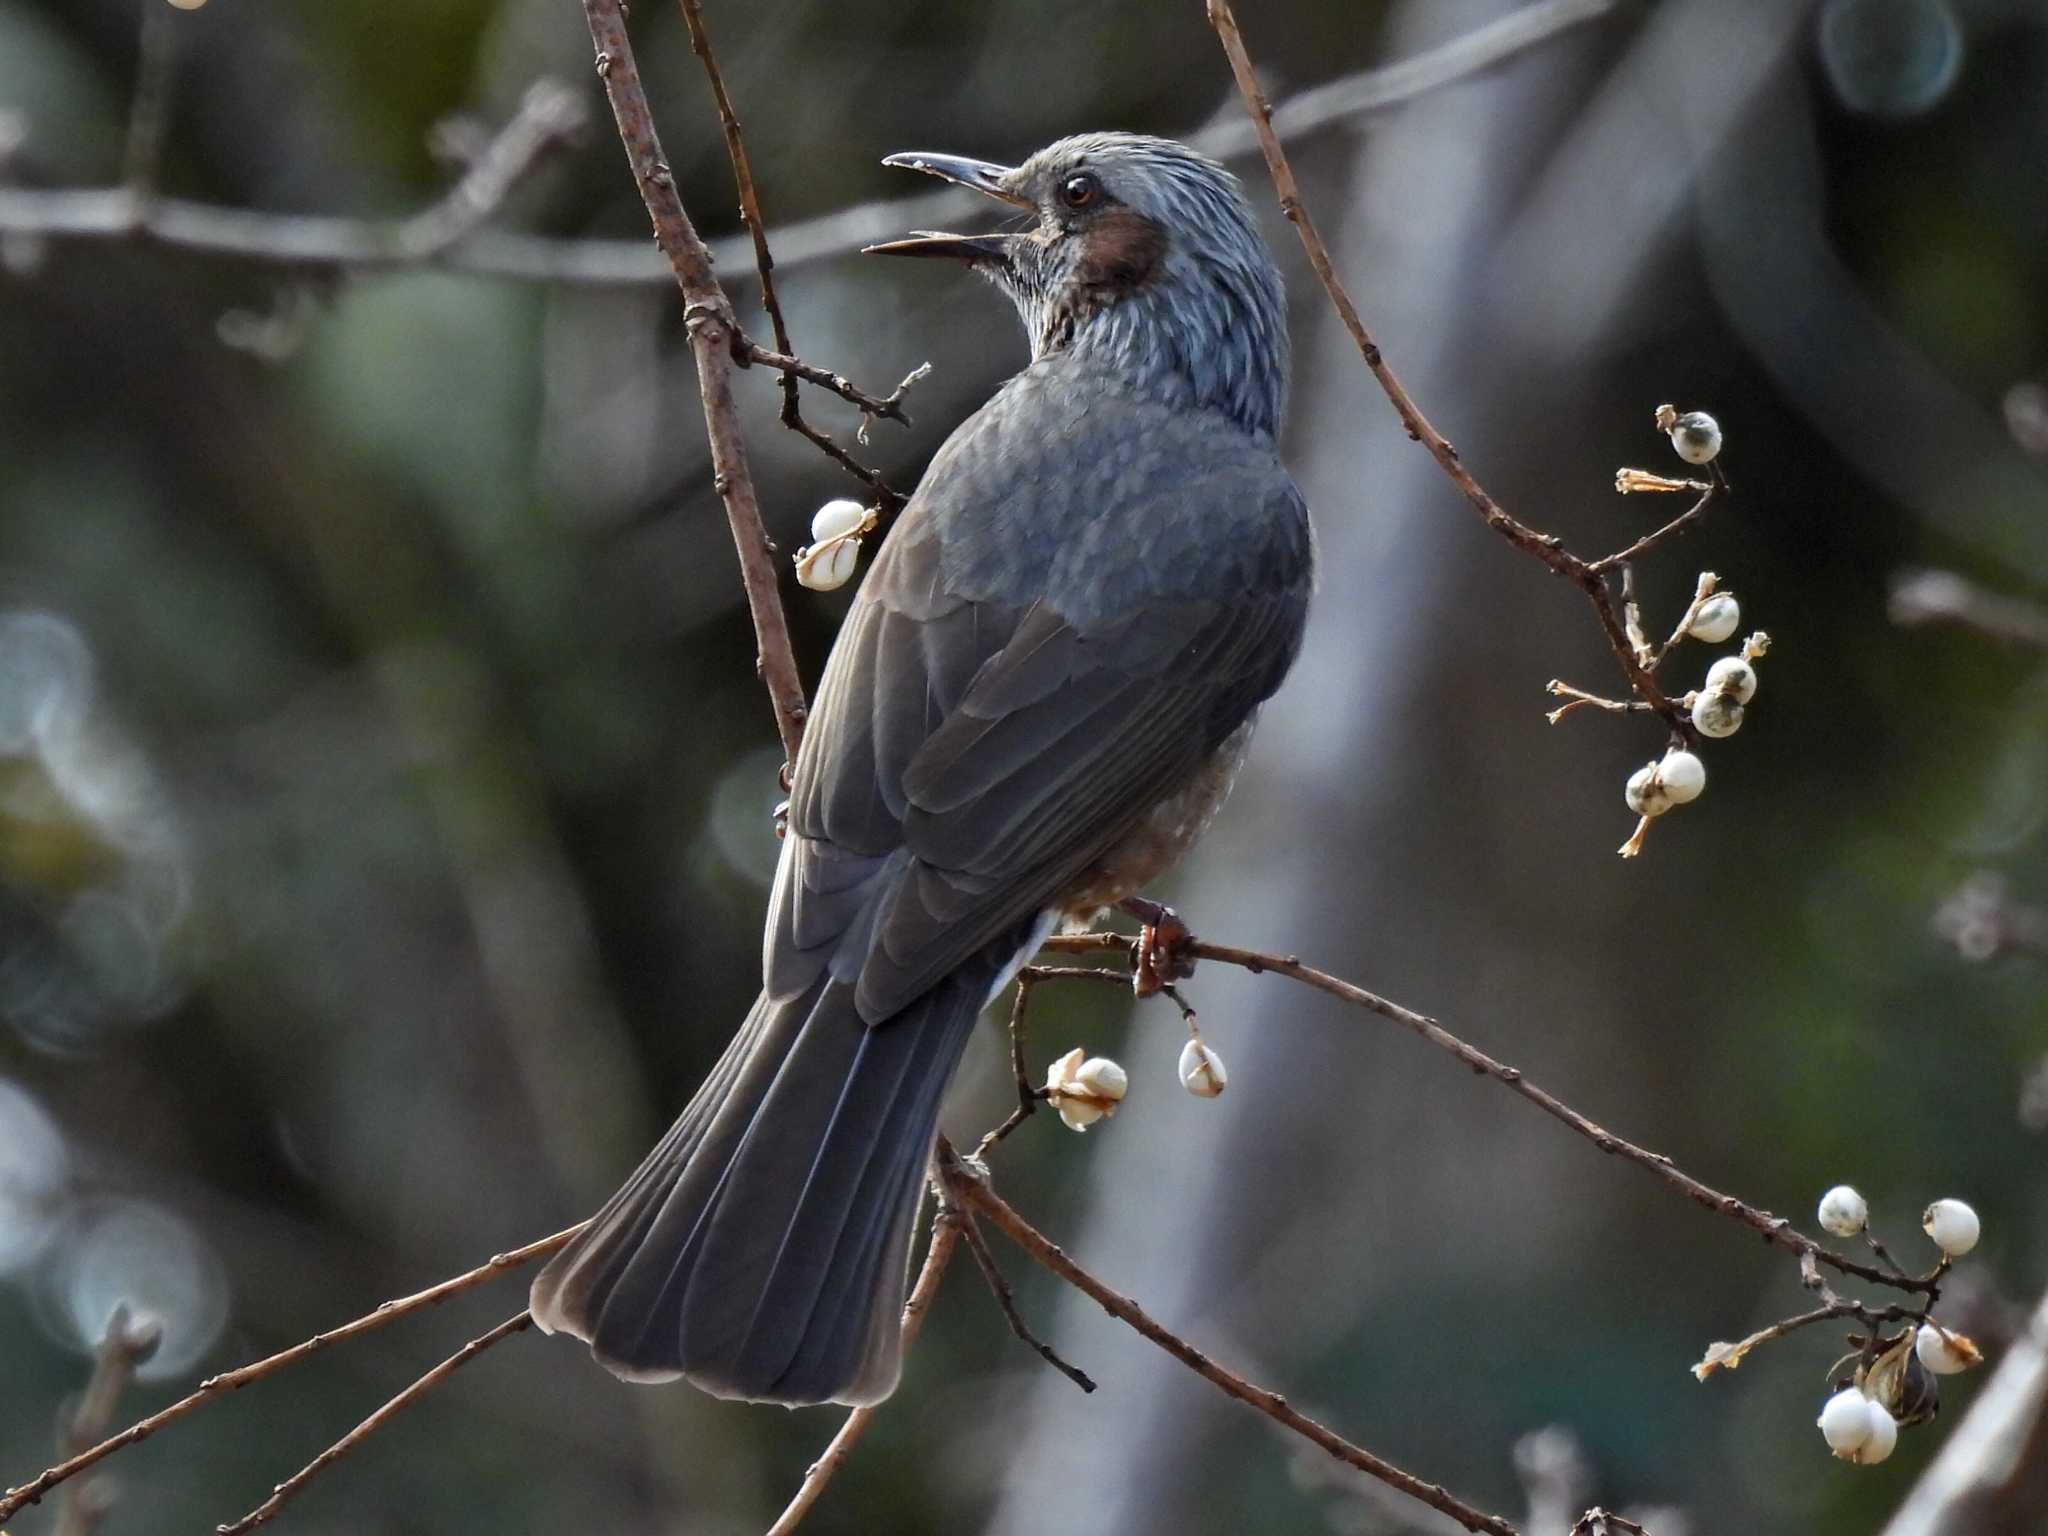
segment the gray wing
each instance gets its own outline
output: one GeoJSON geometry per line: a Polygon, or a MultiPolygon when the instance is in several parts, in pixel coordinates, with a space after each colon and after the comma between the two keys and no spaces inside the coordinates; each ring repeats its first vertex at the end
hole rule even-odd
{"type": "Polygon", "coordinates": [[[825,967],[857,985],[858,1011],[872,1024],[888,1019],[980,950],[1013,934],[1089,871],[1277,687],[1298,650],[1311,576],[1306,512],[1291,481],[1261,446],[1203,434],[1185,417],[1138,406],[1118,440],[1135,445],[1109,475],[1080,477],[1075,494],[1047,496],[1047,483],[1072,484],[1073,433],[1043,410],[998,412],[1001,396],[947,445],[879,557],[836,644],[797,766],[785,856],[770,914],[766,966],[771,994],[801,989],[825,967]]]}

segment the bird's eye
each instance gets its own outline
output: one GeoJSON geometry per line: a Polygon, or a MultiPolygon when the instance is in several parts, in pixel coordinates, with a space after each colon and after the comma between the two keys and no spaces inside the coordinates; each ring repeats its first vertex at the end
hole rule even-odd
{"type": "Polygon", "coordinates": [[[1100,194],[1100,183],[1093,174],[1082,172],[1069,177],[1062,185],[1060,192],[1062,202],[1070,209],[1081,209],[1093,203],[1100,194]]]}

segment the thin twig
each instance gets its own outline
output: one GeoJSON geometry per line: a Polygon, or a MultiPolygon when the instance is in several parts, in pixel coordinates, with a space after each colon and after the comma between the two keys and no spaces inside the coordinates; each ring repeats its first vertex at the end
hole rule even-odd
{"type": "Polygon", "coordinates": [[[1588,563],[1588,570],[1596,575],[1632,562],[1688,528],[1702,516],[1726,488],[1725,476],[1716,462],[1709,465],[1711,482],[1692,506],[1662,526],[1617,552],[1588,563]]]}
{"type": "MultiPolygon", "coordinates": [[[[133,1317],[127,1303],[116,1303],[108,1319],[87,1386],[67,1420],[59,1450],[67,1454],[80,1453],[103,1436],[138,1367],[152,1355],[163,1337],[161,1322],[153,1317],[133,1317]]],[[[66,1486],[60,1499],[55,1536],[89,1536],[108,1512],[111,1501],[93,1479],[83,1475],[66,1486]]]]}
{"type": "MultiPolygon", "coordinates": [[[[1697,579],[1694,594],[1662,646],[1653,652],[1647,664],[1653,674],[1688,635],[1702,607],[1719,589],[1719,578],[1711,572],[1703,572],[1697,579]]],[[[1632,598],[1632,567],[1624,564],[1624,592],[1632,598]]]]}
{"type": "Polygon", "coordinates": [[[1926,569],[1904,572],[1894,579],[1888,608],[1893,623],[1907,627],[1939,624],[1963,627],[2003,644],[2048,650],[2048,609],[2028,600],[1995,594],[1948,570],[1926,569]]]}
{"type": "Polygon", "coordinates": [[[1039,979],[1036,967],[1027,967],[1016,977],[1016,989],[1008,1025],[1011,1063],[1019,1103],[1003,1122],[983,1135],[973,1154],[978,1162],[1036,1111],[1040,1093],[1032,1084],[1025,1054],[1025,1029],[1031,989],[1039,979]]]}
{"type": "MultiPolygon", "coordinates": [[[[878,1410],[879,1404],[854,1408],[819,1458],[808,1468],[800,1487],[765,1536],[789,1536],[813,1507],[878,1410]]],[[[907,1352],[915,1340],[959,1239],[964,1216],[949,1203],[942,1203],[935,1218],[924,1262],[903,1310],[901,1320],[902,1348],[907,1352]]]]}
{"type": "MultiPolygon", "coordinates": [[[[1798,1255],[1808,1255],[1838,1271],[1893,1288],[1926,1294],[1938,1289],[1935,1279],[1898,1278],[1879,1268],[1832,1251],[1792,1227],[1789,1221],[1717,1190],[1679,1169],[1670,1157],[1639,1146],[1611,1132],[1529,1080],[1519,1069],[1501,1062],[1463,1041],[1435,1020],[1291,957],[1197,940],[1184,946],[1187,957],[1234,965],[1256,974],[1271,973],[1304,984],[1407,1028],[1477,1072],[1493,1078],[1591,1142],[1598,1149],[1644,1167],[1694,1203],[1727,1216],[1757,1231],[1766,1241],[1798,1255]]],[[[1057,952],[1133,950],[1135,941],[1121,934],[1050,936],[1043,948],[1057,952]]]]}
{"type": "Polygon", "coordinates": [[[1653,707],[1641,699],[1615,700],[1589,693],[1559,679],[1552,679],[1546,686],[1546,691],[1553,696],[1566,698],[1569,702],[1547,713],[1546,717],[1552,725],[1558,723],[1567,715],[1578,708],[1593,707],[1613,713],[1648,712],[1653,707]]]}
{"type": "Polygon", "coordinates": [[[214,1399],[267,1377],[334,1344],[377,1329],[405,1315],[437,1303],[565,1247],[588,1223],[582,1223],[493,1258],[470,1270],[408,1296],[384,1302],[372,1312],[253,1363],[206,1379],[190,1394],[0,1496],[0,1523],[41,1500],[50,1490],[81,1473],[109,1455],[147,1437],[214,1399]]]}
{"type": "Polygon", "coordinates": [[[658,244],[668,259],[686,301],[685,320],[695,357],[716,488],[726,506],[759,647],[757,667],[769,694],[787,762],[795,763],[807,709],[778,592],[778,569],[760,512],[729,381],[737,326],[729,300],[713,274],[711,257],[684,209],[662,150],[628,36],[620,0],[583,0],[586,18],[596,50],[597,66],[658,244]]]}
{"type": "MultiPolygon", "coordinates": [[[[705,70],[717,107],[734,176],[742,221],[750,236],[761,301],[775,339],[775,352],[784,364],[795,363],[795,351],[775,288],[773,260],[740,125],[716,58],[698,0],[678,0],[693,49],[705,70]]],[[[798,383],[799,367],[782,366],[780,422],[800,434],[874,490],[885,513],[901,506],[904,500],[877,471],[859,462],[827,432],[812,425],[802,416],[798,383]]],[[[735,331],[735,359],[743,365],[761,358],[762,349],[735,331]]],[[[852,399],[847,382],[823,369],[803,375],[852,399]]],[[[863,406],[872,414],[902,416],[875,404],[863,406]]]]}
{"type": "Polygon", "coordinates": [[[178,24],[169,5],[160,0],[141,0],[142,18],[139,31],[137,73],[128,120],[122,166],[122,186],[136,201],[146,201],[155,195],[167,120],[178,39],[173,29],[178,24]]]}
{"type": "Polygon", "coordinates": [[[1687,714],[1666,696],[1634,651],[1603,575],[1609,564],[1589,562],[1565,549],[1557,537],[1542,533],[1509,514],[1464,467],[1456,449],[1427,419],[1388,364],[1364,326],[1303,203],[1292,169],[1273,127],[1271,106],[1260,88],[1229,0],[1207,0],[1207,15],[1222,44],[1260,144],[1284,215],[1295,227],[1311,265],[1358,350],[1412,439],[1421,443],[1484,522],[1507,541],[1580,589],[1586,596],[1634,692],[1651,706],[1689,746],[1699,740],[1687,714]]]}
{"type": "Polygon", "coordinates": [[[1229,946],[1199,942],[1189,945],[1190,955],[1284,976],[1351,1003],[1411,1030],[1477,1071],[1494,1078],[1606,1152],[1642,1166],[1695,1203],[1749,1226],[1769,1242],[1798,1255],[1809,1256],[1839,1271],[1902,1290],[1927,1291],[1931,1282],[1899,1279],[1875,1267],[1834,1252],[1793,1228],[1787,1220],[1714,1189],[1678,1168],[1669,1156],[1646,1149],[1614,1134],[1527,1079],[1522,1072],[1465,1043],[1434,1020],[1297,960],[1229,946]]]}
{"type": "MultiPolygon", "coordinates": [[[[153,186],[130,185],[88,190],[35,190],[0,187],[0,232],[48,238],[135,241],[294,268],[360,270],[463,265],[455,256],[471,250],[483,223],[546,150],[574,131],[583,119],[582,103],[558,83],[542,80],[529,90],[519,110],[442,198],[408,218],[392,220],[273,214],[225,209],[156,195],[153,186]]],[[[502,238],[520,250],[534,243],[531,236],[502,238]]]]}
{"type": "Polygon", "coordinates": [[[454,185],[436,203],[395,225],[391,235],[400,258],[418,263],[445,252],[474,231],[500,209],[511,192],[548,151],[569,141],[588,125],[588,112],[581,97],[561,82],[544,77],[533,82],[524,93],[517,111],[472,159],[454,185]]]}
{"type": "MultiPolygon", "coordinates": [[[[334,216],[280,214],[177,199],[156,199],[144,205],[118,187],[48,190],[0,187],[0,233],[69,240],[131,240],[289,268],[373,270],[420,264],[513,281],[602,286],[646,285],[673,280],[667,260],[640,240],[555,238],[488,227],[421,259],[396,250],[389,223],[334,216]]],[[[1352,123],[1489,68],[1613,11],[1620,0],[1539,0],[1421,54],[1346,76],[1288,100],[1276,114],[1279,131],[1292,140],[1352,123]]],[[[957,194],[939,191],[858,204],[781,226],[772,232],[780,270],[831,258],[941,218],[957,194]]],[[[1230,119],[1187,136],[1193,147],[1220,160],[1238,158],[1256,147],[1248,126],[1230,119]]],[[[748,239],[726,239],[711,245],[716,261],[735,272],[747,266],[748,239]]]]}
{"type": "Polygon", "coordinates": [[[1002,1274],[985,1238],[971,1216],[963,1217],[962,1235],[1012,1334],[1086,1393],[1095,1392],[1097,1383],[1083,1371],[1065,1360],[1033,1333],[1021,1316],[1013,1289],[1002,1274]]]}
{"type": "Polygon", "coordinates": [[[744,340],[742,361],[781,371],[789,383],[799,379],[826,389],[859,408],[868,416],[884,418],[908,425],[910,420],[901,405],[910,380],[886,397],[878,397],[863,391],[843,376],[794,356],[763,347],[749,340],[744,340]]]}
{"type": "Polygon", "coordinates": [[[1283,1396],[1256,1385],[1223,1366],[1150,1317],[1137,1303],[1095,1278],[965,1168],[942,1136],[935,1158],[951,1196],[984,1215],[1039,1264],[1091,1298],[1113,1316],[1226,1392],[1341,1460],[1451,1517],[1470,1531],[1499,1536],[1518,1536],[1516,1527],[1503,1518],[1480,1511],[1436,1485],[1415,1476],[1351,1442],[1292,1407],[1283,1396]]]}
{"type": "Polygon", "coordinates": [[[1703,1382],[1719,1371],[1736,1369],[1751,1350],[1797,1330],[1814,1324],[1857,1314],[1857,1304],[1838,1299],[1812,1310],[1786,1318],[1733,1343],[1717,1342],[1711,1345],[1700,1362],[1690,1368],[1697,1379],[1703,1382]]]}
{"type": "Polygon", "coordinates": [[[534,1324],[531,1311],[523,1310],[475,1339],[419,1377],[295,1474],[276,1486],[269,1498],[239,1520],[217,1527],[217,1536],[240,1536],[268,1523],[312,1479],[357,1448],[368,1437],[448,1377],[482,1353],[534,1324]]]}

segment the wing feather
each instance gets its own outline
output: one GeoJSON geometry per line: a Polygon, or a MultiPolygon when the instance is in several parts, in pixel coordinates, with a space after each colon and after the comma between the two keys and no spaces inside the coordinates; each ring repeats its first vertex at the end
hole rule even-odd
{"type": "Polygon", "coordinates": [[[1148,412],[1140,435],[1173,451],[1148,455],[1142,484],[1109,473],[1094,500],[1074,493],[1067,456],[1094,429],[1015,431],[977,416],[946,447],[869,572],[832,655],[798,764],[767,942],[771,990],[805,986],[825,963],[843,981],[858,975],[856,1006],[870,1024],[888,1020],[990,942],[1049,906],[1097,864],[1155,804],[1181,787],[1275,687],[1298,649],[1311,576],[1306,509],[1269,449],[1248,440],[1219,443],[1214,424],[1136,402],[1112,401],[1113,409],[1148,412]]]}

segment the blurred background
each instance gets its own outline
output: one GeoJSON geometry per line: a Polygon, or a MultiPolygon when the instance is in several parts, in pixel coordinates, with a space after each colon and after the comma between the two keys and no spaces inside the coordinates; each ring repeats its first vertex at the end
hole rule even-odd
{"type": "MultiPolygon", "coordinates": [[[[0,1483],[48,1463],[116,1300],[158,1316],[164,1336],[116,1418],[588,1213],[685,1100],[753,996],[780,758],[705,449],[688,350],[569,0],[0,0],[0,1483]],[[178,200],[371,224],[222,226],[261,247],[291,233],[427,259],[352,268],[49,232],[91,211],[26,195],[131,179],[178,200]],[[590,122],[520,178],[478,232],[388,225],[430,206],[546,77],[590,122]]],[[[1318,514],[1324,575],[1306,652],[1217,831],[1162,894],[1211,937],[1300,955],[1422,1010],[1710,1182],[1805,1222],[1826,1185],[1857,1183],[1896,1252],[1921,1267],[1920,1206],[1954,1193],[1985,1217],[1949,1315],[1994,1342],[2048,1280],[2048,690],[2035,608],[1989,610],[1989,626],[1900,622],[2048,595],[2048,24],[2035,0],[1601,0],[1543,8],[1542,40],[1380,109],[1329,108],[1293,137],[1305,195],[1388,358],[1491,491],[1589,556],[1620,547],[1678,509],[1611,491],[1617,465],[1681,470],[1650,418],[1663,400],[1719,416],[1736,499],[1636,573],[1657,634],[1711,568],[1775,641],[1745,730],[1706,749],[1711,785],[1624,863],[1622,781],[1663,744],[1647,722],[1584,711],[1549,726],[1545,682],[1620,686],[1586,605],[1485,529],[1394,422],[1276,215],[1267,224],[1294,297],[1297,367],[1287,455],[1318,514]]],[[[1810,1329],[1704,1386],[1686,1372],[1705,1347],[1806,1307],[1793,1263],[1392,1028],[1281,982],[1208,967],[1189,986],[1232,1085],[1212,1103],[1176,1086],[1177,1016],[1080,988],[1040,995],[1033,1049],[1109,1051],[1134,1080],[1122,1113],[1083,1138],[1041,1115],[1002,1151],[1002,1190],[1093,1270],[1199,1344],[1386,1456],[1551,1536],[1586,1502],[1654,1509],[1654,1532],[1878,1530],[1983,1383],[1949,1379],[1942,1418],[1873,1470],[1831,1462],[1812,1423],[1841,1334],[1810,1329]]],[[[1197,1],[705,0],[776,242],[797,350],[880,391],[928,359],[909,430],[881,422],[862,454],[898,486],[1026,354],[1008,306],[963,273],[859,257],[864,240],[990,212],[876,164],[915,147],[1012,160],[1082,128],[1203,133],[1272,205],[1197,1]]],[[[903,1385],[805,1528],[825,1532],[1438,1531],[1005,1255],[1028,1316],[1103,1386],[1085,1398],[1012,1340],[970,1265],[955,1266],[903,1385]]],[[[294,1532],[743,1532],[765,1528],[838,1421],[617,1384],[571,1344],[527,1335],[484,1358],[314,1486],[284,1518],[294,1532]]],[[[198,1531],[235,1516],[425,1367],[524,1302],[510,1279],[242,1392],[107,1464],[104,1532],[198,1531]]],[[[1282,102],[1495,24],[1524,0],[1267,0],[1242,18],[1271,93],[1282,102]]],[[[750,326],[758,315],[715,114],[674,8],[642,0],[633,20],[670,160],[750,326]]],[[[775,420],[772,379],[740,377],[751,454],[775,537],[794,549],[820,502],[861,488],[775,420]]],[[[970,1136],[1008,1105],[993,1017],[947,1113],[970,1136]]],[[[802,662],[813,679],[847,600],[784,586],[802,662]]],[[[813,395],[811,418],[850,439],[854,412],[813,395]]],[[[1714,654],[1694,644],[1669,664],[1681,692],[1714,654]]]]}

